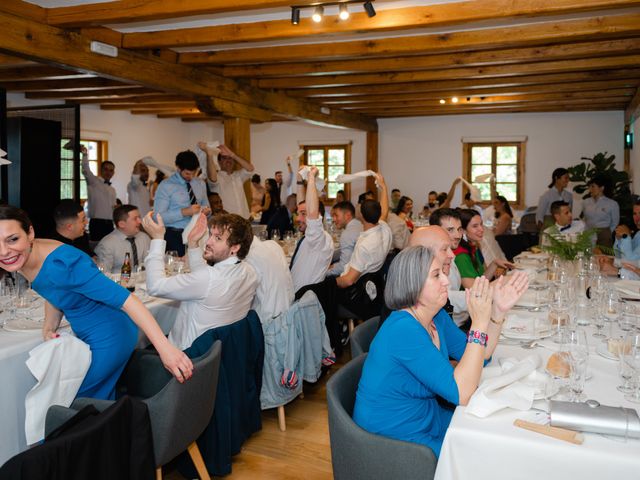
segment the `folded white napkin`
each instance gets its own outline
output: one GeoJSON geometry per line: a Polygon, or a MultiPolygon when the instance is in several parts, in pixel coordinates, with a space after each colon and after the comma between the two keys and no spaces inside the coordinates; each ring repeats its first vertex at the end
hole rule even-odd
{"type": "MultiPolygon", "coordinates": [[[[324,179],[317,177],[316,178],[316,188],[318,192],[322,192],[324,188],[325,184],[325,183],[324,179]]],[[[306,181],[308,177],[310,170],[310,166],[306,166],[300,170],[299,173],[301,175],[302,179],[306,181]]]]}
{"type": "MultiPolygon", "coordinates": [[[[196,155],[198,158],[203,178],[207,178],[207,173],[208,169],[207,158],[206,152],[201,149],[197,144],[195,150],[196,155]]],[[[207,142],[207,147],[212,148],[213,150],[213,163],[217,171],[221,170],[217,157],[220,151],[217,147],[220,145],[219,141],[213,141],[211,142],[207,142]]]]}
{"type": "Polygon", "coordinates": [[[158,162],[151,156],[146,156],[141,159],[145,165],[155,168],[162,171],[165,175],[170,176],[176,171],[174,167],[165,165],[158,162]]]}
{"type": "Polygon", "coordinates": [[[480,385],[471,398],[466,408],[466,413],[482,418],[486,417],[500,410],[508,407],[518,410],[529,410],[532,405],[535,392],[535,388],[520,382],[538,368],[541,359],[536,355],[531,355],[521,360],[509,359],[500,366],[485,367],[480,385]]]}
{"type": "Polygon", "coordinates": [[[303,154],[304,156],[304,151],[303,149],[299,149],[295,154],[289,155],[288,154],[287,159],[291,161],[294,160],[298,160],[303,154]]]}
{"type": "Polygon", "coordinates": [[[1,149],[0,150],[0,165],[6,165],[11,164],[11,161],[7,160],[9,159],[4,158],[7,154],[8,153],[1,149]]]}
{"type": "Polygon", "coordinates": [[[89,346],[74,336],[63,332],[60,337],[43,343],[31,350],[26,365],[37,380],[37,384],[29,391],[25,399],[25,426],[26,440],[28,445],[36,443],[44,438],[45,420],[47,411],[51,405],[60,405],[68,407],[74,399],[91,364],[91,352],[89,346]]]}
{"type": "Polygon", "coordinates": [[[356,180],[370,176],[375,176],[377,173],[372,170],[365,170],[361,171],[351,174],[341,174],[336,177],[336,183],[350,183],[356,180]]]}
{"type": "Polygon", "coordinates": [[[470,192],[470,196],[472,200],[476,202],[480,202],[481,200],[481,193],[479,189],[473,185],[463,178],[462,177],[458,177],[468,188],[470,192]]]}

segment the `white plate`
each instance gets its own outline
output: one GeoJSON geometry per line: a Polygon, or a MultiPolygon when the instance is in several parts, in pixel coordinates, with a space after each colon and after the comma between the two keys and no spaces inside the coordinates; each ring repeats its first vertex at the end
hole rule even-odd
{"type": "Polygon", "coordinates": [[[535,334],[532,332],[525,332],[503,331],[501,335],[505,337],[503,338],[525,341],[538,340],[550,337],[555,333],[555,329],[541,331],[535,334]]]}
{"type": "Polygon", "coordinates": [[[596,351],[599,355],[607,359],[617,361],[619,360],[618,356],[610,352],[607,347],[607,343],[606,342],[602,342],[597,345],[596,351]]]}
{"type": "Polygon", "coordinates": [[[614,287],[621,293],[626,297],[637,299],[640,299],[640,281],[636,280],[620,280],[613,283],[614,287]]]}
{"type": "MultiPolygon", "coordinates": [[[[38,331],[42,330],[43,326],[43,322],[35,320],[27,319],[15,319],[7,322],[3,329],[10,332],[31,332],[38,331]]],[[[68,327],[69,323],[64,319],[60,324],[60,328],[68,327]]]]}
{"type": "Polygon", "coordinates": [[[552,397],[559,392],[559,386],[550,375],[543,371],[536,370],[519,382],[521,383],[534,388],[534,400],[540,400],[552,397]]]}

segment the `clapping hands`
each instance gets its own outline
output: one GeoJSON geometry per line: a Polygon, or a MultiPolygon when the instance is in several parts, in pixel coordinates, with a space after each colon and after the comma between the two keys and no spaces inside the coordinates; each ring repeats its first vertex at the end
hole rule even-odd
{"type": "Polygon", "coordinates": [[[508,277],[502,276],[495,281],[493,287],[493,309],[492,318],[497,319],[502,319],[507,312],[514,306],[517,301],[528,288],[529,283],[528,274],[522,271],[517,271],[508,277]]]}

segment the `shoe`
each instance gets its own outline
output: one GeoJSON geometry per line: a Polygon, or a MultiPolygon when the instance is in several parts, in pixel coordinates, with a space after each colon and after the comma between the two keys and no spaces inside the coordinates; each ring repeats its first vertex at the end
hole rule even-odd
{"type": "Polygon", "coordinates": [[[350,338],[348,325],[345,321],[342,325],[341,337],[340,341],[342,346],[346,346],[349,342],[350,338]]]}

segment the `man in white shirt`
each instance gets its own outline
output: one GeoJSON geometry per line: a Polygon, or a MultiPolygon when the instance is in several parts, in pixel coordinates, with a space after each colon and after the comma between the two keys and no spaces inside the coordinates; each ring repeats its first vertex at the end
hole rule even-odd
{"type": "Polygon", "coordinates": [[[99,241],[114,229],[112,220],[113,210],[116,205],[116,191],[111,185],[111,180],[115,172],[115,166],[113,162],[107,161],[103,161],[100,167],[101,178],[97,176],[91,171],[87,148],[81,145],[82,163],[82,171],[87,183],[88,200],[89,232],[91,241],[99,241]]]}
{"type": "Polygon", "coordinates": [[[407,245],[411,233],[405,221],[396,214],[390,211],[387,219],[387,223],[392,232],[392,248],[398,250],[404,249],[407,245]]]}
{"type": "Polygon", "coordinates": [[[299,230],[303,233],[303,237],[298,241],[291,260],[290,267],[295,292],[305,286],[321,282],[325,277],[333,256],[333,239],[323,228],[322,218],[319,211],[319,199],[315,181],[319,170],[315,167],[311,167],[308,177],[306,191],[300,173],[297,174],[298,193],[297,198],[306,199],[299,203],[297,221],[299,230]]]}
{"type": "Polygon", "coordinates": [[[452,259],[456,256],[452,252],[457,249],[462,238],[463,232],[459,213],[455,210],[444,208],[433,212],[429,218],[430,226],[439,226],[448,234],[449,238],[448,250],[444,245],[444,238],[441,234],[441,230],[428,227],[416,229],[411,237],[410,245],[422,245],[437,250],[438,246],[446,249],[447,253],[446,259],[443,264],[443,270],[449,279],[449,301],[453,309],[451,315],[455,323],[459,326],[463,325],[469,318],[464,290],[461,290],[461,277],[456,264],[452,259]]]}
{"type": "Polygon", "coordinates": [[[103,265],[105,272],[120,273],[126,254],[130,254],[132,268],[134,272],[137,266],[141,266],[149,250],[150,242],[149,236],[141,230],[141,218],[139,210],[133,205],[123,205],[115,209],[113,213],[113,221],[116,226],[115,230],[103,238],[95,248],[95,252],[98,258],[98,262],[103,265]]]}
{"type": "Polygon", "coordinates": [[[281,203],[285,206],[288,196],[295,192],[292,191],[292,187],[294,176],[293,170],[291,166],[291,157],[287,157],[286,161],[287,163],[287,177],[285,181],[282,171],[275,171],[275,179],[278,187],[278,191],[280,195],[281,203]]]}
{"type": "Polygon", "coordinates": [[[250,215],[249,207],[243,185],[246,181],[250,179],[254,170],[253,164],[240,157],[224,145],[217,146],[220,170],[218,171],[215,164],[213,156],[215,151],[213,147],[209,147],[206,142],[199,142],[198,145],[207,154],[207,172],[208,178],[211,183],[212,190],[218,192],[221,197],[226,210],[230,213],[236,214],[248,219],[250,215]],[[235,170],[236,161],[243,168],[235,170]]]}
{"type": "Polygon", "coordinates": [[[551,245],[550,236],[566,239],[568,234],[575,234],[582,233],[585,229],[585,225],[583,221],[579,220],[573,220],[571,206],[566,201],[556,201],[551,203],[550,211],[555,223],[548,227],[543,231],[542,240],[542,246],[546,246],[551,245]]]}
{"type": "Polygon", "coordinates": [[[210,329],[234,323],[245,318],[251,307],[258,284],[258,277],[253,267],[244,260],[249,251],[253,238],[250,222],[234,214],[219,214],[210,220],[210,235],[203,252],[198,243],[207,231],[207,218],[202,212],[188,237],[188,255],[190,272],[167,277],[164,269],[165,235],[162,219],[158,214],[158,223],[154,222],[150,213],[145,217],[143,223],[145,229],[152,238],[150,252],[145,262],[148,292],[152,295],[181,301],[175,323],[169,335],[170,342],[182,349],[188,348],[201,334],[210,329]]]}
{"type": "Polygon", "coordinates": [[[282,247],[272,240],[262,241],[254,236],[246,261],[253,266],[258,276],[259,282],[253,302],[252,309],[256,311],[262,323],[267,323],[288,310],[294,300],[294,292],[292,279],[287,260],[282,247]]]}
{"type": "Polygon", "coordinates": [[[332,214],[333,224],[338,228],[343,230],[340,236],[340,259],[332,265],[327,273],[328,276],[338,276],[342,274],[346,265],[350,261],[352,253],[359,236],[363,230],[362,222],[355,218],[355,208],[352,203],[348,201],[344,201],[334,205],[332,209],[332,214]]]}
{"type": "Polygon", "coordinates": [[[127,186],[129,204],[137,207],[142,217],[143,217],[151,210],[150,193],[147,183],[149,178],[149,170],[143,159],[139,159],[134,165],[133,171],[131,176],[131,180],[127,186]]]}

